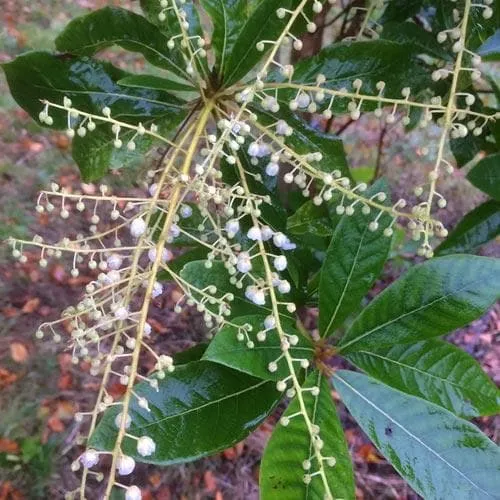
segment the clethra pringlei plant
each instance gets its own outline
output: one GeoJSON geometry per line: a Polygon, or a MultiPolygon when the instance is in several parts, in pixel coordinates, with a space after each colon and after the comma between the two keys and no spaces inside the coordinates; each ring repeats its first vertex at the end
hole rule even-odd
{"type": "Polygon", "coordinates": [[[35,336],[69,344],[75,365],[85,361],[101,382],[94,408],[82,408],[75,418],[81,432],[76,445],[84,447],[72,466],[82,484],[66,498],[88,498],[90,481],[101,498],[141,499],[141,490],[132,475],[137,461],[165,465],[189,461],[224,449],[243,439],[280,405],[285,408],[265,450],[259,474],[262,499],[355,499],[353,467],[332,394],[343,403],[385,457],[420,495],[426,498],[483,499],[499,495],[499,448],[466,419],[498,412],[500,392],[470,355],[437,338],[481,316],[499,296],[500,261],[467,254],[499,233],[499,113],[482,91],[491,89],[500,99],[497,83],[487,78],[488,60],[499,56],[493,39],[499,16],[491,0],[366,1],[346,9],[331,0],[141,0],[143,15],[109,6],[73,20],[56,40],[57,53],[29,52],[3,65],[13,96],[41,125],[65,131],[73,141],[73,154],[85,181],[97,181],[111,168],[132,168],[151,148],[162,147],[162,159],[145,174],[143,195],[120,197],[104,184],[92,195],[53,186],[40,194],[35,211],[67,219],[79,216],[89,223],[83,232],[50,244],[37,235],[30,241],[12,241],[13,256],[23,262],[27,246],[38,248],[40,267],[67,254],[74,278],[86,268],[93,277],[79,303],[65,310],[60,320],[41,325],[35,336]],[[422,184],[409,187],[409,198],[393,200],[385,182],[354,182],[340,139],[311,125],[343,115],[354,122],[369,112],[387,124],[399,123],[409,132],[436,123],[440,131],[432,169],[422,172],[422,184]],[[148,314],[168,282],[180,291],[175,313],[194,307],[205,321],[208,342],[180,354],[156,349],[148,314]],[[450,235],[438,218],[447,201],[440,192],[440,180],[468,162],[474,164],[468,178],[493,198],[474,211],[450,235]],[[424,259],[370,302],[363,301],[390,256],[394,234],[407,231],[424,259]],[[145,57],[148,74],[132,74],[94,56],[112,44],[145,57]],[[336,39],[308,58],[299,54],[318,29],[326,40],[328,26],[336,39]],[[300,320],[307,308],[319,308],[318,331],[307,332],[300,320]],[[353,370],[333,370],[331,360],[340,355],[353,370]],[[124,396],[115,400],[107,390],[119,380],[124,396]],[[62,334],[62,325],[70,325],[70,340],[62,334]]]}

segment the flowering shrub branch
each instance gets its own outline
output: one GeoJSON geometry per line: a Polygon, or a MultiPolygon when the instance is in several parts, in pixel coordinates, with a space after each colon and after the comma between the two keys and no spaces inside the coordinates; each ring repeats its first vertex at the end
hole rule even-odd
{"type": "MultiPolygon", "coordinates": [[[[103,9],[72,23],[59,38],[58,48],[86,57],[112,43],[143,53],[148,60],[175,73],[185,83],[149,76],[114,75],[114,69],[96,63],[92,70],[108,72],[116,92],[96,90],[94,81],[85,82],[87,94],[99,96],[86,101],[78,87],[59,94],[20,96],[20,100],[43,125],[65,129],[77,149],[96,139],[110,160],[148,148],[150,140],[168,146],[161,165],[147,174],[147,197],[119,197],[102,184],[99,196],[68,192],[56,185],[40,194],[35,211],[57,213],[65,220],[75,213],[90,215],[89,234],[48,245],[38,235],[32,241],[12,240],[13,257],[23,262],[27,245],[40,248],[40,267],[47,267],[49,259],[72,255],[71,275],[77,277],[84,266],[96,274],[78,305],[67,309],[60,320],[41,325],[35,336],[61,342],[60,325],[70,322],[73,363],[90,362],[91,374],[102,378],[94,410],[77,413],[77,423],[89,418],[86,448],[71,467],[82,472],[81,487],[67,496],[85,498],[89,476],[105,482],[103,496],[109,499],[114,488],[122,489],[127,500],[141,499],[140,488],[121,478],[134,472],[136,460],[169,463],[214,452],[245,436],[284,396],[291,401],[265,454],[261,481],[264,498],[272,498],[278,480],[285,498],[302,498],[310,490],[315,498],[354,498],[353,473],[342,433],[329,392],[329,357],[340,353],[375,378],[340,372],[331,378],[353,415],[366,403],[373,421],[359,420],[373,431],[384,412],[385,398],[372,402],[371,395],[393,391],[406,401],[419,400],[420,415],[442,413],[450,429],[460,428],[462,414],[436,397],[438,389],[416,394],[415,388],[385,380],[371,365],[355,357],[357,352],[375,353],[380,347],[414,344],[426,352],[429,340],[477,318],[497,297],[498,262],[470,256],[434,259],[415,269],[426,278],[409,287],[404,276],[360,313],[342,338],[333,326],[354,313],[388,257],[394,230],[402,221],[421,244],[418,255],[433,258],[435,237],[447,238],[448,232],[433,210],[447,205],[437,188],[442,169],[453,172],[452,162],[444,157],[448,139],[481,138],[500,114],[477,106],[474,89],[463,88],[460,79],[466,72],[476,82],[482,60],[468,45],[472,9],[481,9],[484,19],[491,18],[489,3],[473,4],[468,0],[452,10],[453,28],[438,31],[436,44],[452,43],[453,62],[423,63],[416,47],[378,39],[384,25],[372,20],[382,6],[371,1],[355,41],[327,47],[317,55],[293,65],[283,63],[282,49],[290,44],[299,52],[303,47],[300,32],[316,32],[315,16],[336,3],[311,0],[262,2],[245,18],[231,20],[239,37],[223,31],[218,19],[231,15],[218,0],[201,2],[215,23],[211,48],[207,43],[194,4],[178,0],[144,0],[140,3],[150,21],[121,9],[103,9]],[[332,142],[305,125],[304,112],[329,118],[347,112],[353,121],[371,111],[391,124],[402,114],[402,125],[409,127],[416,120],[421,128],[436,120],[442,127],[434,168],[414,194],[425,199],[411,208],[405,198],[392,202],[385,186],[354,182],[341,153],[332,150],[332,142]],[[202,358],[178,367],[173,353],[156,352],[148,317],[155,299],[163,294],[165,280],[174,283],[183,294],[173,310],[178,313],[187,305],[202,314],[211,342],[202,358]],[[280,215],[288,209],[278,202],[277,178],[311,200],[313,207],[332,207],[337,224],[322,261],[316,258],[314,245],[295,240],[280,215]],[[198,429],[210,424],[210,408],[234,398],[238,403],[249,391],[257,391],[265,407],[256,415],[236,414],[227,436],[207,431],[198,436],[198,429]],[[324,341],[313,338],[296,323],[296,308],[308,305],[311,299],[320,306],[320,334],[337,344],[324,349],[324,341]],[[417,74],[414,85],[383,75],[394,54],[406,54],[417,74]],[[162,437],[172,431],[168,419],[194,418],[192,426],[178,428],[183,450],[172,450],[162,437]],[[333,52],[345,50],[361,70],[344,77],[333,52]],[[218,382],[211,395],[201,397],[195,386],[206,369],[218,382]],[[180,405],[167,382],[181,381],[194,392],[180,405]],[[124,397],[116,401],[107,390],[115,376],[124,388],[124,397]],[[201,255],[180,265],[178,247],[193,249],[201,255]],[[154,368],[147,373],[140,370],[145,351],[155,360],[154,368]],[[105,475],[92,471],[106,454],[111,462],[105,475]],[[363,57],[373,46],[378,51],[365,74],[363,57]],[[173,138],[170,113],[182,124],[173,138]],[[313,256],[311,269],[300,261],[306,251],[313,256]],[[451,80],[445,91],[434,83],[451,80]],[[290,444],[290,458],[279,455],[290,444]],[[241,82],[257,63],[258,71],[241,82]],[[145,46],[145,27],[151,38],[145,46]]],[[[439,377],[462,397],[471,396],[450,371],[439,377]]],[[[466,429],[482,442],[486,463],[495,452],[487,439],[472,426],[466,429]]],[[[421,438],[416,445],[416,461],[439,445],[421,438]]],[[[441,478],[432,479],[430,487],[447,497],[446,466],[441,478]]],[[[422,495],[428,492],[403,465],[398,469],[422,495]]],[[[492,405],[476,399],[474,416],[493,412],[492,405]]],[[[12,87],[20,71],[15,60],[5,68],[12,87]]],[[[472,369],[491,394],[496,390],[478,366],[472,369]]],[[[460,357],[457,365],[466,372],[471,361],[460,357]]],[[[414,421],[407,416],[408,434],[414,437],[414,421]]],[[[391,453],[408,454],[397,443],[391,453]]],[[[453,474],[463,466],[450,464],[453,474]]],[[[378,431],[371,438],[383,442],[378,431]]]]}

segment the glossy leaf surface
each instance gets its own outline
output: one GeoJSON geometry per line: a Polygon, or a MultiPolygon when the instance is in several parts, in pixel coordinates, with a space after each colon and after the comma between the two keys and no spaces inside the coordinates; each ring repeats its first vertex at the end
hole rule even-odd
{"type": "Polygon", "coordinates": [[[500,153],[490,155],[480,160],[470,171],[467,175],[467,179],[478,188],[496,200],[500,200],[500,153]]]}
{"type": "MultiPolygon", "coordinates": [[[[316,475],[308,486],[303,479],[305,472],[302,463],[312,455],[310,436],[303,417],[299,415],[291,419],[289,425],[285,427],[280,424],[276,427],[264,452],[260,473],[261,498],[268,500],[294,499],[293,500],[307,499],[322,500],[325,496],[325,491],[321,478],[316,475]]],[[[324,457],[331,456],[336,457],[336,464],[332,467],[324,464],[327,481],[333,497],[350,500],[355,498],[352,464],[342,427],[332,399],[330,386],[325,378],[317,372],[312,372],[306,380],[303,387],[319,386],[320,390],[319,396],[315,398],[308,392],[304,392],[305,407],[312,423],[318,425],[321,430],[321,438],[324,442],[322,453],[324,457]]],[[[283,415],[289,416],[299,412],[299,401],[294,397],[283,415]]],[[[311,460],[312,466],[309,472],[313,474],[317,469],[315,460],[311,460]]]]}
{"type": "MultiPolygon", "coordinates": [[[[264,322],[266,316],[252,315],[235,318],[232,323],[236,325],[250,325],[253,329],[247,333],[242,341],[238,340],[237,335],[241,330],[232,325],[227,325],[217,332],[204,355],[203,359],[221,364],[263,379],[278,380],[286,378],[290,373],[285,358],[280,359],[277,363],[277,371],[271,372],[268,368],[269,363],[276,361],[282,354],[280,339],[276,328],[266,331],[266,341],[259,341],[256,334],[265,329],[264,322]],[[247,346],[248,340],[254,343],[252,349],[247,346]]],[[[282,320],[282,327],[287,335],[295,335],[299,338],[299,342],[289,350],[293,358],[311,360],[314,353],[314,349],[310,341],[298,332],[293,321],[282,320]]],[[[295,366],[299,371],[300,365],[296,362],[295,366]]]]}
{"type": "Polygon", "coordinates": [[[382,346],[414,342],[445,334],[472,321],[481,315],[500,296],[500,261],[492,258],[463,255],[454,255],[434,259],[413,267],[404,275],[375,298],[361,313],[341,340],[339,346],[344,353],[362,350],[375,350],[382,346]]]}
{"type": "MultiPolygon", "coordinates": [[[[103,107],[107,106],[111,108],[113,118],[132,124],[160,122],[164,118],[168,118],[167,127],[176,125],[186,112],[182,107],[182,101],[164,91],[124,87],[116,82],[129,74],[108,63],[70,56],[61,57],[44,52],[28,52],[3,66],[13,97],[39,124],[39,114],[43,107],[41,100],[47,100],[62,105],[64,97],[70,98],[75,108],[101,116],[103,107]]],[[[74,156],[81,170],[85,180],[96,180],[105,173],[110,164],[120,164],[124,158],[125,152],[114,149],[112,144],[114,137],[109,124],[99,124],[95,131],[82,138],[76,135],[74,145],[74,156]]],[[[53,129],[67,129],[67,111],[52,109],[50,113],[54,120],[53,129]]],[[[136,155],[151,144],[150,139],[143,137],[136,141],[138,147],[136,155]]],[[[124,131],[122,137],[124,141],[135,133],[124,131]]],[[[127,155],[128,161],[135,155],[127,155]]]]}
{"type": "Polygon", "coordinates": [[[500,202],[490,200],[479,206],[464,216],[447,238],[435,251],[436,255],[444,255],[456,253],[470,253],[496,237],[500,234],[500,202]]]}
{"type": "Polygon", "coordinates": [[[180,76],[188,78],[184,65],[180,64],[177,58],[172,57],[172,52],[167,47],[168,38],[158,28],[143,17],[128,10],[116,7],[106,7],[84,16],[79,17],[70,22],[63,32],[56,38],[56,46],[59,51],[72,53],[83,56],[90,56],[107,47],[114,45],[118,45],[127,50],[141,53],[152,64],[161,68],[170,70],[180,76]]]}
{"type": "Polygon", "coordinates": [[[235,44],[245,23],[249,16],[251,6],[249,0],[202,0],[202,5],[211,17],[213,25],[212,42],[212,47],[216,55],[216,69],[222,81],[227,71],[227,64],[235,44]]]}
{"type": "MultiPolygon", "coordinates": [[[[338,90],[344,87],[352,91],[352,82],[358,78],[362,80],[362,86],[360,90],[361,94],[377,95],[376,83],[381,80],[385,81],[384,97],[401,98],[401,81],[411,88],[413,94],[417,93],[431,84],[429,73],[421,64],[416,56],[419,52],[418,48],[411,44],[402,44],[387,40],[378,40],[367,42],[344,42],[331,45],[323,49],[315,56],[298,62],[295,66],[294,77],[294,82],[315,84],[317,73],[325,74],[326,80],[324,87],[338,90]]],[[[349,99],[336,98],[332,107],[333,111],[346,111],[349,99]]],[[[376,106],[372,103],[365,102],[362,109],[372,109],[376,106]]]]}
{"type": "Polygon", "coordinates": [[[336,389],[352,415],[381,452],[407,481],[415,491],[427,499],[439,499],[450,498],[462,500],[496,498],[499,490],[500,449],[472,424],[433,404],[393,389],[362,374],[341,370],[334,375],[333,380],[336,389]]]}
{"type": "MultiPolygon", "coordinates": [[[[158,392],[145,382],[136,385],[134,389],[138,395],[144,397],[148,400],[150,411],[140,407],[134,399],[130,409],[131,425],[127,432],[137,437],[150,436],[156,443],[156,452],[147,458],[137,454],[135,441],[126,437],[123,446],[123,452],[143,462],[165,465],[190,461],[203,456],[209,455],[226,448],[245,438],[272,410],[282,395],[275,389],[275,383],[261,380],[214,363],[199,361],[180,366],[160,380],[158,392]]],[[[90,440],[90,446],[103,450],[112,449],[117,433],[117,428],[114,421],[120,410],[120,406],[114,406],[105,413],[90,440]]]]}
{"type": "Polygon", "coordinates": [[[172,80],[153,75],[143,74],[145,75],[131,75],[121,79],[117,83],[123,86],[130,87],[150,89],[157,90],[161,90],[169,92],[174,91],[183,92],[188,92],[196,90],[195,88],[190,85],[172,80]]]}
{"type": "MultiPolygon", "coordinates": [[[[378,211],[372,211],[366,216],[359,207],[352,216],[343,215],[335,230],[322,267],[319,289],[319,330],[322,337],[329,337],[359,305],[362,299],[370,289],[381,272],[389,254],[392,238],[384,235],[383,231],[392,223],[392,217],[385,213],[378,218],[378,211]],[[376,231],[371,231],[369,226],[377,217],[379,226],[376,231]]],[[[380,189],[380,182],[369,191],[368,196],[381,192],[387,196],[386,189],[380,189]]]]}
{"type": "MultiPolygon", "coordinates": [[[[224,82],[225,86],[230,86],[246,76],[263,57],[265,53],[257,50],[257,43],[263,40],[276,40],[281,34],[283,30],[289,21],[289,14],[283,20],[277,17],[276,12],[278,8],[283,8],[292,10],[300,4],[300,0],[261,0],[246,21],[233,45],[231,52],[227,60],[224,78],[224,82]]],[[[265,46],[266,51],[271,48],[270,44],[265,46]]]]}
{"type": "Polygon", "coordinates": [[[435,339],[411,344],[402,344],[378,349],[374,352],[362,351],[348,355],[348,359],[371,376],[403,392],[420,397],[445,408],[459,416],[468,417],[494,414],[500,411],[500,391],[484,372],[479,364],[467,353],[448,343],[435,339]]]}
{"type": "Polygon", "coordinates": [[[428,54],[434,57],[448,61],[451,60],[451,52],[447,50],[443,45],[438,43],[434,34],[426,30],[422,27],[412,22],[393,22],[384,24],[381,36],[384,39],[391,40],[395,42],[412,44],[419,51],[424,54],[428,54]]]}

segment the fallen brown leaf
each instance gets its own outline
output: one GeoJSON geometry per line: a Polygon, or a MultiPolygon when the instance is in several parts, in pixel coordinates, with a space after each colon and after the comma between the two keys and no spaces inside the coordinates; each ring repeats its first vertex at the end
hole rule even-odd
{"type": "Polygon", "coordinates": [[[18,454],[19,450],[19,446],[17,442],[6,438],[1,438],[0,436],[0,453],[18,454]]]}
{"type": "Polygon", "coordinates": [[[29,356],[29,352],[25,345],[19,342],[12,342],[10,345],[10,353],[11,357],[15,362],[20,363],[24,363],[28,360],[29,356]]]}

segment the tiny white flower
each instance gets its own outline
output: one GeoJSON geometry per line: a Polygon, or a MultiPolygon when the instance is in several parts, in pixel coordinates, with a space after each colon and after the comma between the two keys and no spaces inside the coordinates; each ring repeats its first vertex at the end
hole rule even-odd
{"type": "Polygon", "coordinates": [[[266,294],[265,296],[264,290],[260,290],[258,289],[256,290],[255,290],[251,299],[250,300],[257,306],[263,306],[266,302],[266,294]]]}
{"type": "Polygon", "coordinates": [[[142,456],[148,456],[152,455],[155,451],[156,449],[156,445],[154,441],[148,436],[142,436],[137,442],[137,452],[142,456]]]}
{"type": "Polygon", "coordinates": [[[132,473],[135,468],[135,461],[132,457],[124,455],[122,455],[118,458],[117,463],[117,469],[119,474],[122,475],[128,475],[132,473]]]}
{"type": "Polygon", "coordinates": [[[147,227],[145,222],[141,217],[137,217],[139,218],[134,219],[131,224],[130,227],[130,232],[133,237],[138,238],[144,234],[146,230],[147,227]]]}
{"type": "Polygon", "coordinates": [[[287,260],[285,256],[281,255],[279,256],[278,256],[274,259],[273,264],[276,270],[281,271],[285,270],[287,266],[287,260]]]}
{"type": "Polygon", "coordinates": [[[182,205],[180,208],[179,212],[182,218],[188,218],[192,215],[193,211],[191,206],[187,205],[182,205]]]}
{"type": "Polygon", "coordinates": [[[270,146],[266,143],[264,143],[259,146],[259,150],[256,156],[257,156],[260,158],[267,156],[271,154],[271,150],[270,146]]]}
{"type": "Polygon", "coordinates": [[[141,490],[136,486],[135,485],[127,487],[125,495],[125,500],[140,500],[142,499],[142,495],[141,490]]]}
{"type": "Polygon", "coordinates": [[[180,229],[178,225],[177,224],[173,224],[170,229],[169,233],[170,237],[175,238],[179,236],[180,234],[180,229]]]}
{"type": "Polygon", "coordinates": [[[252,266],[250,256],[247,252],[241,252],[238,256],[238,258],[236,266],[239,272],[244,273],[245,273],[249,272],[252,268],[252,266]]]}
{"type": "Polygon", "coordinates": [[[144,325],[143,333],[145,336],[149,336],[151,334],[152,330],[152,328],[150,324],[146,322],[144,325]]]}
{"type": "MultiPolygon", "coordinates": [[[[165,248],[162,251],[162,262],[168,262],[172,260],[174,256],[173,255],[171,251],[165,248]]],[[[150,262],[154,262],[156,259],[156,249],[157,248],[153,247],[149,249],[148,253],[148,257],[150,261],[150,262]]]]}
{"type": "Polygon", "coordinates": [[[119,282],[121,278],[120,272],[117,270],[112,270],[108,272],[106,276],[106,281],[110,284],[119,282]]]}
{"type": "Polygon", "coordinates": [[[252,157],[257,157],[259,154],[260,150],[260,146],[258,142],[255,142],[251,143],[248,149],[248,154],[252,157]]]}
{"type": "Polygon", "coordinates": [[[301,108],[307,108],[309,105],[311,101],[310,96],[306,93],[302,93],[298,96],[297,100],[298,106],[301,108]]]}
{"type": "Polygon", "coordinates": [[[93,449],[88,449],[81,455],[80,460],[84,467],[89,468],[90,468],[96,465],[99,461],[99,455],[97,451],[93,449]]]}
{"type": "MultiPolygon", "coordinates": [[[[116,427],[119,428],[121,427],[122,419],[123,419],[123,415],[120,411],[120,413],[116,415],[115,420],[114,422],[116,427]]],[[[125,429],[127,429],[130,427],[131,423],[131,419],[130,415],[128,415],[126,416],[125,425],[125,429]]]]}
{"type": "Polygon", "coordinates": [[[287,135],[289,130],[289,127],[285,120],[279,120],[276,125],[276,133],[279,135],[287,135]]]}
{"type": "Polygon", "coordinates": [[[153,298],[155,298],[159,296],[163,293],[163,285],[160,283],[159,282],[155,282],[153,286],[152,295],[153,298]]]}
{"type": "Polygon", "coordinates": [[[225,226],[225,229],[231,239],[233,237],[240,231],[240,226],[239,221],[235,219],[228,220],[225,226]]]}
{"type": "Polygon", "coordinates": [[[274,235],[274,231],[268,226],[264,226],[261,228],[262,240],[262,241],[266,241],[270,240],[273,236],[274,235]]]}
{"type": "Polygon", "coordinates": [[[264,325],[266,329],[271,329],[275,327],[276,323],[274,316],[270,315],[266,317],[264,321],[264,325]]]}
{"type": "Polygon", "coordinates": [[[273,242],[276,247],[280,248],[286,243],[287,239],[287,238],[283,233],[279,232],[277,233],[275,233],[273,237],[273,242]]]}
{"type": "Polygon", "coordinates": [[[247,233],[247,237],[251,240],[254,241],[262,241],[262,233],[259,227],[255,226],[252,226],[247,233]]]}
{"type": "Polygon", "coordinates": [[[156,183],[154,183],[150,185],[148,190],[150,195],[150,196],[154,196],[156,192],[157,188],[158,187],[156,183]]]}
{"type": "Polygon", "coordinates": [[[282,246],[282,250],[289,251],[287,250],[292,250],[296,249],[296,244],[291,242],[290,241],[287,237],[286,240],[282,246]]]}
{"type": "Polygon", "coordinates": [[[290,283],[286,280],[283,280],[279,283],[278,288],[279,292],[283,294],[289,293],[291,289],[291,287],[290,283]]]}
{"type": "Polygon", "coordinates": [[[120,269],[121,265],[122,265],[123,259],[121,255],[117,254],[112,254],[112,255],[108,257],[107,262],[109,269],[116,270],[120,269]]]}
{"type": "Polygon", "coordinates": [[[129,314],[129,312],[127,308],[125,307],[119,307],[114,313],[115,318],[119,320],[125,320],[128,318],[129,314]]]}
{"type": "Polygon", "coordinates": [[[270,162],[266,167],[265,172],[266,170],[266,174],[273,177],[277,175],[279,172],[279,164],[278,164],[274,162],[270,162]]]}

